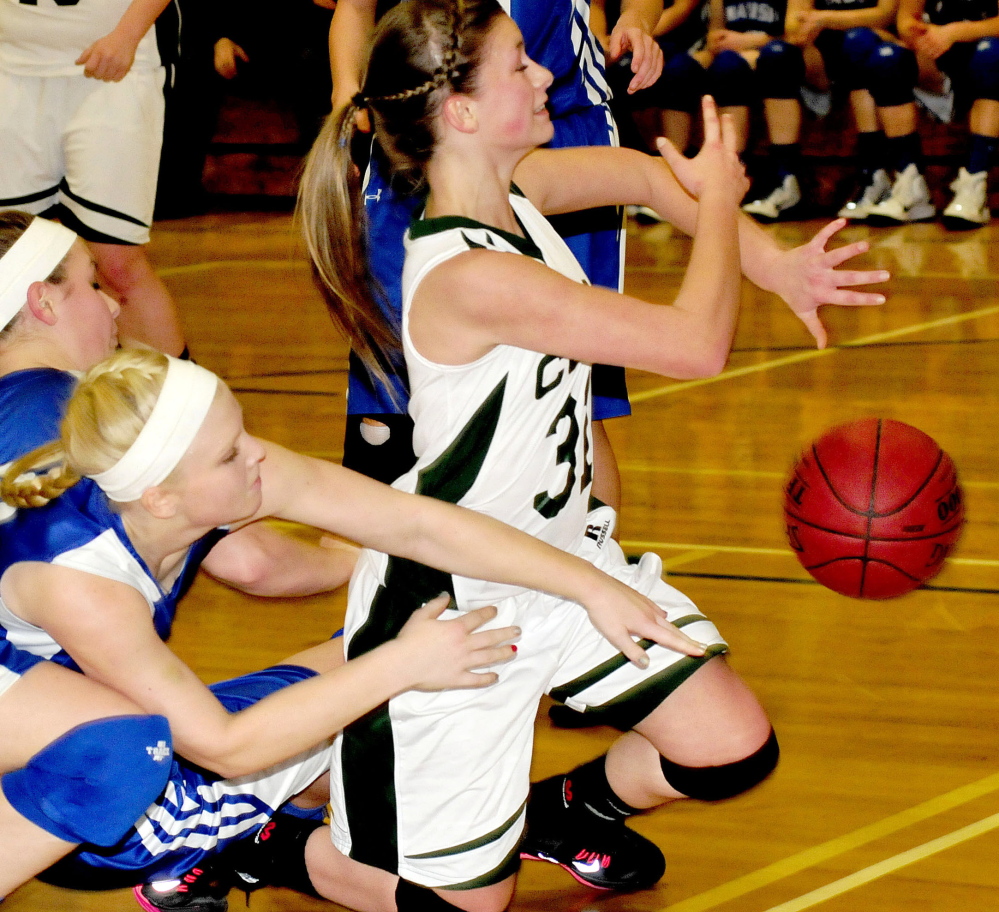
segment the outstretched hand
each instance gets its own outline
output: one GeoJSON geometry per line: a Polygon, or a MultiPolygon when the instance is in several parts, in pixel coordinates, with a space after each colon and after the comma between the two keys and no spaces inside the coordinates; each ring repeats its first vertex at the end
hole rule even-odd
{"type": "Polygon", "coordinates": [[[805,325],[813,336],[820,350],[827,345],[827,333],[818,313],[819,307],[826,304],[842,306],[871,306],[883,304],[886,298],[883,294],[847,290],[846,286],[854,286],[888,281],[891,275],[885,270],[841,270],[837,268],[848,260],[869,250],[869,241],[860,241],[827,251],[826,246],[832,237],[848,223],[845,219],[837,219],[824,227],[806,244],[777,253],[769,271],[773,281],[756,281],[759,286],[778,294],[805,325]]]}
{"type": "Polygon", "coordinates": [[[706,95],[702,98],[702,110],[704,139],[698,154],[692,158],[687,158],[665,137],[658,137],[657,145],[661,155],[683,188],[694,198],[699,199],[708,182],[719,182],[740,200],[748,189],[744,166],[739,158],[737,133],[732,118],[727,115],[719,115],[713,97],[706,95]]]}
{"type": "Polygon", "coordinates": [[[648,655],[634,637],[650,640],[672,650],[691,656],[702,656],[705,652],[705,646],[689,637],[669,622],[665,611],[650,599],[613,578],[608,578],[609,588],[587,600],[585,606],[591,622],[606,639],[637,667],[644,669],[649,665],[648,655]]]}
{"type": "Polygon", "coordinates": [[[399,633],[398,640],[407,650],[408,668],[414,675],[412,688],[421,691],[433,691],[462,688],[483,688],[498,681],[497,673],[474,670],[512,660],[517,648],[509,643],[521,635],[518,627],[506,627],[479,631],[480,627],[497,616],[497,608],[490,606],[463,613],[455,618],[440,621],[440,616],[450,603],[450,597],[443,593],[415,611],[399,633]]]}

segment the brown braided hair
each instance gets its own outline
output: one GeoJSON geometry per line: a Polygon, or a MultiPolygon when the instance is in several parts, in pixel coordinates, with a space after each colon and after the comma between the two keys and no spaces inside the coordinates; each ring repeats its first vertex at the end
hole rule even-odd
{"type": "Polygon", "coordinates": [[[360,109],[370,111],[377,142],[388,156],[394,176],[408,192],[420,192],[425,185],[425,169],[437,142],[435,122],[444,100],[452,93],[474,94],[484,43],[495,20],[504,13],[495,0],[409,0],[394,7],[379,21],[360,91],[348,106],[327,120],[306,161],[298,193],[298,217],[317,284],[337,328],[344,334],[371,374],[389,386],[386,375],[401,361],[400,326],[387,323],[386,308],[379,307],[380,289],[374,288],[368,272],[365,243],[366,226],[361,198],[360,177],[349,156],[360,109]]]}

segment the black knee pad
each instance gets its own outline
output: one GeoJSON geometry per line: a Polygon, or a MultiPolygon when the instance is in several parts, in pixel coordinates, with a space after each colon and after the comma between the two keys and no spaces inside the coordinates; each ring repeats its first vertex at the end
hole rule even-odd
{"type": "Polygon", "coordinates": [[[779,747],[775,733],[771,730],[770,736],[761,748],[744,759],[723,765],[706,767],[688,767],[677,764],[664,757],[659,758],[667,783],[687,797],[705,801],[716,801],[731,798],[748,790],[765,780],[775,770],[779,757],[779,747]]]}
{"type": "Polygon", "coordinates": [[[776,39],[769,42],[760,49],[756,67],[757,82],[760,96],[765,99],[797,99],[805,76],[803,55],[801,49],[781,40],[776,39]]]}
{"type": "Polygon", "coordinates": [[[918,66],[915,55],[911,50],[889,42],[883,42],[874,53],[869,56],[865,67],[866,85],[879,107],[890,107],[908,103],[914,100],[913,90],[918,81],[918,66]]]}
{"type": "Polygon", "coordinates": [[[720,53],[707,69],[707,81],[708,89],[719,107],[748,106],[754,103],[759,96],[756,84],[756,75],[751,66],[736,52],[727,50],[720,53]]]}
{"type": "Polygon", "coordinates": [[[975,46],[975,50],[968,64],[965,86],[968,98],[977,99],[999,100],[999,39],[990,37],[980,39],[975,46]]]}
{"type": "Polygon", "coordinates": [[[657,104],[661,107],[694,115],[698,113],[702,97],[707,90],[707,75],[703,66],[687,53],[674,55],[664,63],[662,74],[656,85],[657,93],[657,104]]]}
{"type": "Polygon", "coordinates": [[[396,887],[395,898],[398,912],[453,912],[457,907],[449,903],[431,889],[414,884],[400,878],[396,887]]]}

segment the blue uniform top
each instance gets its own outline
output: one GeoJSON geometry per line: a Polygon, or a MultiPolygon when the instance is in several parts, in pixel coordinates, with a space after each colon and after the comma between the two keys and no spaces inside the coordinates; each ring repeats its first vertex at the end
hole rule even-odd
{"type": "Polygon", "coordinates": [[[58,438],[61,418],[75,383],[73,376],[66,372],[48,368],[40,368],[14,372],[0,378],[0,464],[5,464],[45,444],[58,438]]]}
{"type": "Polygon", "coordinates": [[[783,33],[786,11],[786,0],[733,0],[725,3],[725,28],[732,31],[740,32],[761,31],[778,38],[783,33]]]}
{"type": "MultiPolygon", "coordinates": [[[[23,561],[38,561],[65,566],[124,582],[140,591],[149,603],[156,632],[165,640],[169,635],[178,603],[190,587],[202,560],[226,530],[214,530],[190,547],[181,570],[168,592],[161,587],[131,544],[118,513],[111,508],[104,493],[86,478],[46,506],[14,511],[8,508],[0,519],[0,579],[10,566],[23,561]]],[[[75,381],[71,375],[50,368],[12,373],[0,379],[0,452],[5,463],[55,438],[63,411],[75,381]]],[[[0,642],[6,641],[22,650],[72,668],[78,668],[69,656],[45,631],[25,623],[8,610],[0,598],[0,642]]]]}

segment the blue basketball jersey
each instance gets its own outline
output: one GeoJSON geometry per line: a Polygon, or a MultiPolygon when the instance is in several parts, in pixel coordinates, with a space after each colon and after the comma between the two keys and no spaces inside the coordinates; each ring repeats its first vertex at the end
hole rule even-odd
{"type": "MultiPolygon", "coordinates": [[[[226,530],[214,530],[192,546],[170,591],[163,590],[129,540],[119,515],[111,509],[104,493],[86,478],[46,506],[16,511],[6,506],[0,514],[0,578],[16,562],[37,561],[65,566],[127,583],[141,592],[149,604],[156,632],[164,639],[168,638],[178,603],[192,583],[200,563],[226,530]]],[[[58,425],[75,381],[71,374],[50,369],[15,372],[0,379],[0,452],[5,463],[26,453],[58,436],[58,425]]],[[[45,631],[21,620],[0,600],[0,641],[71,668],[77,667],[70,657],[45,631]]]]}

